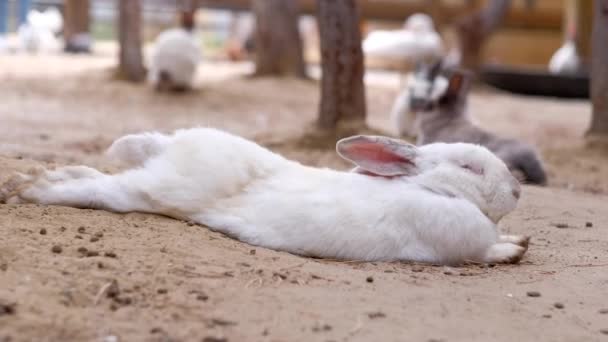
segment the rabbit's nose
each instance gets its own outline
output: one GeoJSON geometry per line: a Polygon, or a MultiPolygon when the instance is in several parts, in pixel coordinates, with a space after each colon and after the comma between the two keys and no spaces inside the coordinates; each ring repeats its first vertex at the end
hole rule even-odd
{"type": "Polygon", "coordinates": [[[513,196],[517,199],[521,198],[520,197],[521,191],[519,187],[518,187],[512,190],[512,192],[513,196]]]}

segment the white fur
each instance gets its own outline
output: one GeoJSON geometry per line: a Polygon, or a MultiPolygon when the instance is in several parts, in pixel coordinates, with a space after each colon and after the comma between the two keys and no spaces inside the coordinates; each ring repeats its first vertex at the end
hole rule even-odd
{"type": "Polygon", "coordinates": [[[177,131],[172,135],[148,134],[127,136],[116,141],[110,149],[111,155],[139,166],[115,175],[108,175],[84,166],[63,168],[15,177],[0,187],[0,198],[10,203],[28,202],[104,209],[116,212],[149,212],[197,222],[251,244],[304,255],[361,260],[408,260],[457,265],[468,260],[482,262],[515,262],[524,254],[525,248],[514,243],[515,238],[501,241],[495,223],[516,207],[519,185],[502,162],[483,147],[467,144],[434,144],[418,147],[383,137],[354,137],[338,142],[338,152],[366,170],[366,174],[308,167],[286,159],[248,140],[215,129],[197,128],[177,131]],[[393,156],[405,159],[385,164],[373,160],[377,155],[371,152],[371,161],[360,156],[379,145],[393,156]],[[373,174],[397,175],[388,178],[373,174]]]}
{"type": "MultiPolygon", "coordinates": [[[[390,118],[397,130],[399,136],[407,136],[412,137],[416,135],[415,122],[415,112],[410,109],[410,93],[409,88],[406,87],[397,97],[392,107],[390,114],[390,118]]],[[[408,77],[406,84],[410,82],[408,77]]]]}
{"type": "Polygon", "coordinates": [[[106,153],[109,157],[122,162],[127,166],[133,167],[140,166],[148,159],[153,156],[160,154],[164,148],[171,140],[169,137],[163,134],[155,132],[150,133],[134,134],[124,136],[114,141],[106,153]]]}
{"type": "Polygon", "coordinates": [[[189,88],[191,87],[201,55],[200,45],[192,33],[182,28],[175,28],[164,31],[160,34],[157,39],[154,46],[150,64],[149,81],[156,86],[160,80],[160,72],[165,71],[170,75],[173,85],[189,88]]]}
{"type": "Polygon", "coordinates": [[[27,18],[28,22],[37,27],[43,27],[49,30],[55,34],[60,32],[63,26],[63,19],[61,14],[59,10],[55,7],[50,7],[45,10],[41,12],[36,10],[29,11],[27,18]]]}

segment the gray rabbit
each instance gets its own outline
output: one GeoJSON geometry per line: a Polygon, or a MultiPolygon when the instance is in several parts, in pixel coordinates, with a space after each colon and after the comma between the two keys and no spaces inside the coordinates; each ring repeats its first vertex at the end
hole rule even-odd
{"type": "Polygon", "coordinates": [[[409,75],[405,88],[395,102],[391,115],[401,135],[417,135],[417,145],[423,145],[436,142],[464,142],[482,145],[488,148],[504,161],[514,175],[523,182],[532,184],[545,185],[547,180],[546,173],[538,154],[532,146],[516,140],[499,137],[480,128],[473,121],[467,111],[467,97],[469,92],[472,75],[463,69],[443,70],[441,61],[430,65],[426,64],[419,64],[414,73],[409,75]]]}

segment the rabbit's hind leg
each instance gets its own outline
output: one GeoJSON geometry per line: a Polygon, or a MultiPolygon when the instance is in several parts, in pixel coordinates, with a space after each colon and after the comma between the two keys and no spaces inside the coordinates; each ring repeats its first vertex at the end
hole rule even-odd
{"type": "Polygon", "coordinates": [[[171,141],[171,137],[160,133],[155,132],[151,133],[133,134],[124,136],[114,141],[107,151],[107,155],[129,166],[133,167],[140,166],[149,159],[161,153],[171,141]]]}
{"type": "Polygon", "coordinates": [[[80,208],[103,209],[116,212],[142,211],[153,212],[152,208],[141,192],[137,190],[137,180],[123,174],[113,175],[107,175],[90,168],[82,167],[70,167],[51,171],[44,170],[27,174],[17,174],[0,186],[0,200],[9,203],[33,203],[49,205],[60,205],[80,208]]]}

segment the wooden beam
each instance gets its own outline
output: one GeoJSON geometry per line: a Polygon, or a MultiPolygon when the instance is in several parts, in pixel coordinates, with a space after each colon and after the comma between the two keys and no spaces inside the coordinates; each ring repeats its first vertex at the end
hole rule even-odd
{"type": "MultiPolygon", "coordinates": [[[[441,10],[437,10],[430,1],[418,3],[411,3],[401,0],[358,0],[358,4],[361,12],[362,19],[370,19],[403,21],[407,16],[419,12],[424,12],[429,13],[439,11],[443,22],[448,25],[455,19],[471,12],[471,6],[463,2],[463,6],[441,6],[441,10]]],[[[505,22],[505,26],[511,28],[541,29],[558,30],[562,27],[563,12],[559,10],[543,9],[512,8],[507,15],[505,22]]],[[[246,11],[250,10],[250,6],[251,0],[197,0],[200,7],[246,11]]],[[[316,15],[316,0],[299,0],[300,13],[316,15]]],[[[433,0],[434,3],[439,0],[433,0]]]]}

